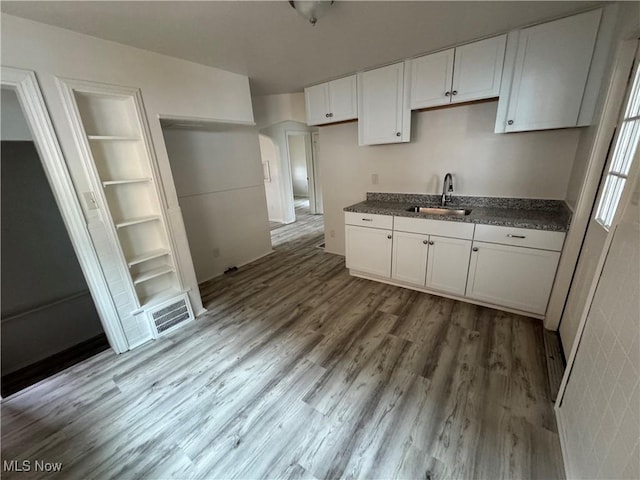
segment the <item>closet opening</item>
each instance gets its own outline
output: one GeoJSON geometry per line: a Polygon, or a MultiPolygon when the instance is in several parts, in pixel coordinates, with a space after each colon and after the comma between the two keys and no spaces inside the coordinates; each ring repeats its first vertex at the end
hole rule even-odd
{"type": "Polygon", "coordinates": [[[179,205],[187,236],[189,247],[202,300],[205,304],[210,295],[209,286],[211,281],[227,272],[232,272],[271,252],[263,176],[260,160],[260,149],[257,132],[253,125],[197,121],[190,122],[163,117],[161,123],[163,134],[179,205]]]}
{"type": "Polygon", "coordinates": [[[1,90],[2,120],[0,133],[1,147],[0,167],[1,189],[1,376],[1,393],[4,398],[109,348],[109,344],[81,267],[73,247],[16,92],[13,88],[3,86],[1,90]]]}

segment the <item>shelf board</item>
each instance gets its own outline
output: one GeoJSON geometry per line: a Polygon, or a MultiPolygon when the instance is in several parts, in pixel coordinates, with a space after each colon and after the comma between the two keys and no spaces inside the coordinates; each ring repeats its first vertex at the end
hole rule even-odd
{"type": "Polygon", "coordinates": [[[135,285],[137,285],[144,282],[160,276],[174,271],[173,267],[169,265],[165,265],[160,267],[141,273],[133,277],[133,281],[135,285]]]}
{"type": "Polygon", "coordinates": [[[134,218],[116,223],[116,228],[118,229],[147,222],[158,220],[160,219],[160,215],[152,215],[150,216],[146,216],[142,217],[134,218]]]}
{"type": "Polygon", "coordinates": [[[150,260],[166,255],[170,254],[170,249],[159,249],[143,254],[142,254],[128,260],[127,262],[129,267],[142,263],[146,261],[150,260]]]}
{"type": "Polygon", "coordinates": [[[137,141],[142,139],[136,136],[125,136],[103,135],[87,135],[87,138],[92,141],[137,141]]]}
{"type": "Polygon", "coordinates": [[[141,298],[140,297],[140,302],[141,308],[148,308],[154,305],[159,304],[170,299],[179,295],[185,291],[181,290],[175,286],[171,287],[151,295],[141,298]]]}
{"type": "Polygon", "coordinates": [[[120,185],[138,183],[147,183],[152,181],[153,180],[149,177],[142,177],[144,178],[140,178],[121,180],[115,180],[103,181],[102,183],[104,187],[116,185],[120,185]]]}

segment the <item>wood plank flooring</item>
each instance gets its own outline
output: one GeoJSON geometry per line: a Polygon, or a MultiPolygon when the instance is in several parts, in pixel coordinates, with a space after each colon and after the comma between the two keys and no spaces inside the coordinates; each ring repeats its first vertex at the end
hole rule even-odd
{"type": "Polygon", "coordinates": [[[299,213],[297,223],[272,230],[274,254],[200,286],[209,313],[177,331],[126,354],[103,353],[2,401],[2,460],[62,462],[60,474],[3,472],[3,478],[109,478],[332,479],[336,478],[471,479],[564,478],[559,443],[549,394],[540,321],[348,276],[343,258],[314,247],[322,240],[322,217],[299,213]]]}

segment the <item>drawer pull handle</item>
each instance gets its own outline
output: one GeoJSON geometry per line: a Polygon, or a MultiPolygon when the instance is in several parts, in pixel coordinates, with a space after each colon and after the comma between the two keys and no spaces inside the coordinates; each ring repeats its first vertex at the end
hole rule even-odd
{"type": "Polygon", "coordinates": [[[472,250],[473,252],[477,252],[478,251],[478,247],[473,247],[472,250]]]}
{"type": "Polygon", "coordinates": [[[387,237],[388,239],[392,239],[392,235],[387,235],[387,237]]]}
{"type": "Polygon", "coordinates": [[[423,242],[422,243],[426,245],[430,243],[429,242],[428,240],[423,240],[423,242]]]}
{"type": "Polygon", "coordinates": [[[520,235],[507,234],[507,237],[513,238],[524,239],[526,238],[526,236],[520,235]]]}
{"type": "Polygon", "coordinates": [[[370,222],[374,220],[370,218],[369,218],[362,218],[362,221],[366,221],[370,222]]]}
{"type": "Polygon", "coordinates": [[[429,241],[428,244],[430,245],[434,245],[434,241],[429,241]]]}

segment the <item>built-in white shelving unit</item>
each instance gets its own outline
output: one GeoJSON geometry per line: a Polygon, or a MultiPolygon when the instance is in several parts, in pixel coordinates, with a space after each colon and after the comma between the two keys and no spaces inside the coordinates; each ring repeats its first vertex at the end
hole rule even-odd
{"type": "MultiPolygon", "coordinates": [[[[139,90],[85,82],[65,81],[63,92],[81,149],[85,155],[85,164],[93,185],[97,205],[101,208],[101,218],[120,258],[122,275],[135,301],[130,315],[139,322],[148,317],[139,315],[142,310],[148,312],[184,293],[175,262],[172,245],[164,214],[153,153],[139,90]]],[[[151,320],[146,327],[150,338],[159,334],[157,329],[154,333],[151,320]]],[[[112,292],[122,291],[122,286],[114,285],[112,292]]],[[[137,338],[129,344],[141,344],[141,339],[137,338]]]]}
{"type": "Polygon", "coordinates": [[[162,220],[160,199],[153,177],[153,171],[145,139],[135,95],[121,95],[73,90],[80,120],[89,143],[97,176],[101,184],[111,223],[115,226],[121,252],[130,270],[130,276],[141,308],[154,299],[165,300],[180,290],[165,224],[162,220]]]}
{"type": "Polygon", "coordinates": [[[108,135],[87,135],[88,139],[92,141],[137,141],[142,139],[140,137],[130,136],[108,135]]]}

